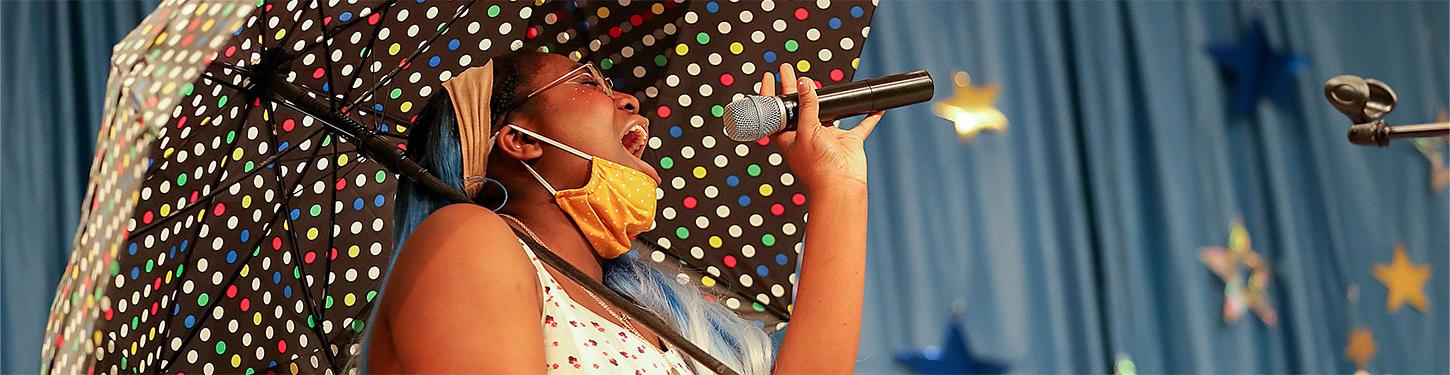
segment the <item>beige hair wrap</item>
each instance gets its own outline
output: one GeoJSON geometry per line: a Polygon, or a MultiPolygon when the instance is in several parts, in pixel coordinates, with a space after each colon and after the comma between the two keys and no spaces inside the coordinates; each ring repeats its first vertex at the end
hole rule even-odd
{"type": "Polygon", "coordinates": [[[469,68],[457,76],[443,83],[443,87],[449,93],[456,119],[460,140],[464,191],[470,197],[474,197],[484,185],[492,132],[490,119],[492,111],[490,107],[494,77],[493,59],[489,59],[483,66],[469,68]]]}

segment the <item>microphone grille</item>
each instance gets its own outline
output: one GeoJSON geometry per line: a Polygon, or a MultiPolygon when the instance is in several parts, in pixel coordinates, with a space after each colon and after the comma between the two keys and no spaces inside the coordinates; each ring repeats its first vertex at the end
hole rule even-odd
{"type": "Polygon", "coordinates": [[[725,107],[723,116],[726,134],[731,139],[742,142],[750,142],[755,141],[780,131],[784,126],[784,120],[783,105],[778,98],[755,95],[746,95],[740,99],[733,101],[725,107]]]}

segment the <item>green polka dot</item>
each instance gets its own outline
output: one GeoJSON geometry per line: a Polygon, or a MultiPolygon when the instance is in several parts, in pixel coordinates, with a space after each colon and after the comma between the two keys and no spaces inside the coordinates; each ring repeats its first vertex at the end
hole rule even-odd
{"type": "Polygon", "coordinates": [[[710,37],[707,33],[703,32],[701,32],[696,35],[696,40],[699,44],[704,45],[709,43],[710,41],[710,37]]]}
{"type": "Polygon", "coordinates": [[[719,105],[713,105],[710,110],[711,115],[714,117],[719,118],[723,116],[723,106],[719,105]]]}
{"type": "Polygon", "coordinates": [[[178,174],[177,180],[176,182],[178,186],[183,186],[187,183],[188,179],[188,175],[184,173],[179,175],[178,174]]]}
{"type": "Polygon", "coordinates": [[[795,52],[799,49],[799,44],[796,40],[792,39],[785,42],[785,50],[788,52],[795,52]]]}
{"type": "Polygon", "coordinates": [[[217,354],[224,354],[226,351],[226,343],[223,341],[218,341],[215,348],[217,354]]]}
{"type": "Polygon", "coordinates": [[[245,165],[244,166],[244,172],[251,172],[255,167],[254,162],[252,161],[247,161],[245,165]]]}
{"type": "Polygon", "coordinates": [[[550,51],[550,50],[549,46],[541,46],[540,48],[539,46],[539,51],[545,53],[549,53],[550,51]]]}
{"type": "Polygon", "coordinates": [[[325,308],[329,309],[333,306],[334,302],[334,298],[330,295],[325,297],[325,308]]]}
{"type": "Polygon", "coordinates": [[[387,173],[383,170],[379,170],[379,171],[375,173],[375,181],[378,183],[383,183],[386,181],[387,177],[387,173]]]}
{"type": "Polygon", "coordinates": [[[750,176],[755,177],[761,175],[761,167],[757,164],[750,164],[747,168],[747,172],[750,176]]]}
{"type": "Polygon", "coordinates": [[[313,204],[310,209],[309,212],[311,216],[315,217],[319,216],[322,212],[322,208],[321,208],[320,204],[313,204]]]}
{"type": "Polygon", "coordinates": [[[300,267],[294,267],[294,271],[293,273],[294,279],[301,279],[301,276],[300,267]]]}
{"type": "MultiPolygon", "coordinates": [[[[120,273],[120,267],[119,262],[111,262],[110,266],[111,274],[112,276],[117,275],[120,273]]],[[[99,290],[103,288],[97,288],[99,290]]]]}
{"type": "Polygon", "coordinates": [[[664,67],[668,62],[667,57],[664,55],[658,55],[654,58],[654,62],[656,66],[660,67],[664,67]]]}
{"type": "Polygon", "coordinates": [[[148,260],[145,266],[145,272],[149,273],[153,271],[155,263],[154,259],[148,259],[148,260]]]}
{"type": "Polygon", "coordinates": [[[689,236],[689,231],[687,228],[683,227],[678,227],[676,230],[676,234],[679,239],[687,239],[689,236]]]}
{"type": "Polygon", "coordinates": [[[609,58],[605,58],[600,61],[599,67],[606,70],[610,69],[614,66],[614,62],[609,58]]]}
{"type": "Polygon", "coordinates": [[[198,297],[198,302],[197,302],[199,306],[206,306],[209,302],[209,294],[205,293],[201,293],[198,297]]]}
{"type": "Polygon", "coordinates": [[[366,296],[366,301],[368,302],[372,302],[379,292],[375,291],[370,291],[366,296]]]}
{"type": "Polygon", "coordinates": [[[490,17],[497,17],[501,12],[501,8],[500,6],[495,4],[495,5],[490,6],[487,11],[487,15],[490,17]]]}
{"type": "Polygon", "coordinates": [[[225,107],[228,101],[229,96],[223,96],[219,98],[217,106],[220,108],[221,107],[225,107]]]}
{"type": "Polygon", "coordinates": [[[354,320],[352,324],[352,329],[357,332],[362,332],[365,325],[362,320],[354,320]]]}
{"type": "Polygon", "coordinates": [[[179,264],[175,270],[175,276],[179,277],[183,275],[185,266],[184,264],[179,264]]]}
{"type": "Polygon", "coordinates": [[[245,375],[251,375],[255,374],[255,371],[251,368],[247,368],[245,372],[245,375]]]}
{"type": "Polygon", "coordinates": [[[660,165],[662,168],[667,170],[672,168],[674,165],[674,160],[670,157],[667,156],[660,159],[660,165]]]}
{"type": "Polygon", "coordinates": [[[311,328],[315,328],[316,324],[313,316],[309,315],[307,321],[308,327],[311,328]]]}
{"type": "Polygon", "coordinates": [[[401,95],[403,91],[399,88],[395,88],[390,91],[389,96],[392,99],[398,99],[401,95]]]}
{"type": "Polygon", "coordinates": [[[190,83],[188,83],[182,88],[181,95],[185,96],[189,96],[193,94],[194,92],[194,84],[190,83]]]}
{"type": "Polygon", "coordinates": [[[135,328],[139,326],[139,316],[134,316],[131,321],[130,325],[132,330],[137,329],[135,328]]]}
{"type": "Polygon", "coordinates": [[[326,146],[330,145],[332,141],[332,136],[330,135],[326,135],[328,136],[325,136],[321,144],[321,146],[326,146]]]}
{"type": "Polygon", "coordinates": [[[368,57],[371,53],[371,49],[366,47],[363,47],[359,52],[359,56],[364,58],[368,57]]]}
{"type": "Polygon", "coordinates": [[[752,309],[756,311],[757,312],[764,312],[766,307],[758,302],[752,302],[752,309]]]}
{"type": "Polygon", "coordinates": [[[776,245],[776,238],[771,234],[767,233],[767,234],[762,235],[761,242],[762,240],[762,244],[768,247],[776,245]]]}
{"type": "Polygon", "coordinates": [[[234,131],[229,131],[226,138],[226,142],[229,144],[233,144],[235,141],[236,136],[236,132],[233,130],[234,131]]]}

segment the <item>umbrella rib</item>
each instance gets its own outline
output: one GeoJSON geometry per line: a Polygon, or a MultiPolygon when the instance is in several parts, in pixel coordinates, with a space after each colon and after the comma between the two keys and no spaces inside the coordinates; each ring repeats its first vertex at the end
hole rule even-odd
{"type": "Polygon", "coordinates": [[[389,83],[396,74],[402,71],[405,66],[410,66],[413,62],[414,58],[431,47],[433,43],[445,33],[450,30],[453,23],[460,19],[463,14],[477,2],[477,0],[472,0],[466,5],[460,6],[453,17],[438,30],[432,38],[423,43],[406,58],[407,64],[400,64],[387,74],[379,78],[375,84],[368,90],[363,93],[348,106],[352,107],[362,102],[362,99],[371,95],[385,84],[389,83]]]}
{"type": "MultiPolygon", "coordinates": [[[[389,2],[387,6],[382,9],[380,18],[382,18],[373,29],[372,34],[363,50],[367,51],[367,54],[357,66],[361,69],[365,69],[369,64],[370,59],[374,62],[379,61],[374,58],[377,54],[374,48],[382,30],[384,29],[383,24],[387,13],[391,8],[392,2],[389,2]]],[[[352,84],[347,86],[344,98],[351,97],[353,90],[352,84]]],[[[357,102],[353,102],[350,106],[356,106],[357,102]]]]}
{"type": "MultiPolygon", "coordinates": [[[[245,124],[251,116],[253,107],[253,101],[245,100],[242,108],[243,116],[240,123],[245,124]]],[[[165,319],[166,327],[175,327],[173,320],[176,314],[177,308],[167,309],[167,315],[165,319]]],[[[183,246],[182,250],[185,254],[181,264],[186,265],[191,263],[193,256],[197,250],[187,251],[183,246]]],[[[198,224],[193,232],[191,236],[194,244],[200,242],[198,237],[201,227],[205,225],[203,220],[198,220],[198,224]]],[[[181,289],[179,281],[177,285],[170,293],[170,297],[173,304],[177,304],[177,292],[181,289]]],[[[216,195],[209,195],[205,197],[197,200],[209,204],[215,202],[216,195]]],[[[233,142],[229,150],[225,155],[230,154],[239,147],[240,142],[233,142]]],[[[221,182],[223,173],[218,173],[212,183],[214,184],[221,182]]],[[[157,357],[161,357],[161,351],[165,349],[166,345],[158,345],[157,357]]],[[[158,366],[158,375],[165,369],[158,366]]],[[[200,206],[205,208],[205,205],[200,206]]]]}
{"type": "MultiPolygon", "coordinates": [[[[304,302],[309,308],[309,314],[317,316],[318,324],[312,326],[313,333],[320,339],[327,338],[321,331],[321,321],[325,320],[316,303],[310,294],[311,290],[310,286],[306,285],[305,278],[297,278],[304,302]]],[[[277,131],[277,126],[275,122],[275,113],[263,105],[264,119],[265,123],[271,128],[270,134],[273,144],[278,144],[277,131]]],[[[290,245],[290,250],[301,260],[300,248],[296,239],[297,235],[295,230],[287,230],[286,237],[290,245]]],[[[286,197],[294,194],[286,188],[283,176],[279,173],[274,173],[274,186],[286,197]]],[[[338,368],[332,353],[326,346],[329,342],[321,342],[320,345],[324,345],[323,352],[330,369],[337,372],[338,368]]],[[[290,199],[280,199],[281,210],[288,213],[292,207],[289,203],[290,199]]],[[[290,215],[282,215],[287,228],[296,228],[295,224],[290,215]]],[[[306,177],[305,169],[299,169],[297,178],[299,182],[306,177]]],[[[313,150],[313,159],[321,151],[323,147],[318,147],[313,150]]],[[[323,277],[325,286],[326,273],[323,277]]],[[[329,250],[331,244],[329,240],[329,250]]],[[[327,272],[331,272],[329,267],[327,272]]]]}

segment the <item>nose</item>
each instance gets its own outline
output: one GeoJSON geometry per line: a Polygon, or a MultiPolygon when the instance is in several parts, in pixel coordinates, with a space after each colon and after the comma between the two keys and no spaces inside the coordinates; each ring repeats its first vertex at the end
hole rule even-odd
{"type": "Polygon", "coordinates": [[[633,114],[638,114],[640,109],[640,102],[635,96],[628,93],[620,92],[616,92],[614,99],[617,109],[621,109],[633,114]]]}

